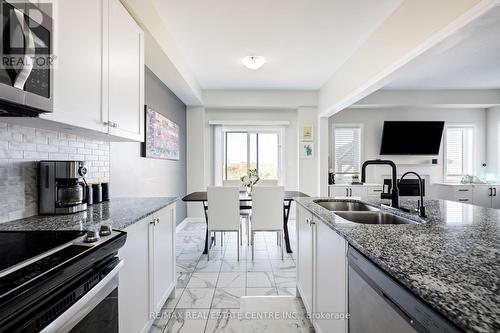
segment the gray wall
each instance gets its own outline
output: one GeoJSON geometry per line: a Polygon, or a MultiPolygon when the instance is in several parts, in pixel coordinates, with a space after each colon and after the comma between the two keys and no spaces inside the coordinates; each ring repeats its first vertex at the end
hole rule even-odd
{"type": "MultiPolygon", "coordinates": [[[[146,66],[145,71],[145,104],[151,107],[179,125],[180,131],[180,161],[169,160],[149,159],[141,158],[141,143],[111,143],[111,152],[110,156],[111,166],[110,175],[112,197],[119,197],[176,196],[181,197],[186,194],[186,107],[146,66]]],[[[177,225],[186,217],[186,205],[181,202],[177,202],[177,225]]]]}

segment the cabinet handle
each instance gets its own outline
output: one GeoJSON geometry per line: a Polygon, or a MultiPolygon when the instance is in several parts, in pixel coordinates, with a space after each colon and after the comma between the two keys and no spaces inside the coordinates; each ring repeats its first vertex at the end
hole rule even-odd
{"type": "Polygon", "coordinates": [[[460,199],[457,201],[462,202],[467,202],[470,200],[468,199],[460,199]]]}
{"type": "Polygon", "coordinates": [[[110,127],[117,128],[117,123],[115,123],[110,121],[106,121],[105,120],[104,125],[106,125],[110,127]]]}
{"type": "Polygon", "coordinates": [[[373,192],[382,192],[382,190],[380,189],[374,189],[373,192]]]}
{"type": "Polygon", "coordinates": [[[316,224],[317,223],[313,220],[311,220],[310,223],[311,226],[316,224]]]}
{"type": "Polygon", "coordinates": [[[468,189],[458,189],[459,192],[467,192],[470,190],[468,189]]]}
{"type": "Polygon", "coordinates": [[[348,197],[349,196],[348,191],[350,189],[346,188],[346,197],[348,197]]]}
{"type": "Polygon", "coordinates": [[[488,188],[488,196],[490,196],[491,198],[492,194],[492,188],[488,188]]]}
{"type": "Polygon", "coordinates": [[[307,218],[305,220],[307,225],[308,224],[309,226],[310,221],[310,220],[311,219],[307,218]]]}
{"type": "Polygon", "coordinates": [[[155,225],[156,223],[156,219],[153,219],[150,223],[151,225],[155,225]]]}
{"type": "Polygon", "coordinates": [[[493,188],[493,196],[496,196],[497,194],[497,189],[495,188],[493,188]]]}
{"type": "Polygon", "coordinates": [[[352,197],[352,188],[350,188],[349,191],[349,196],[352,197]]]}

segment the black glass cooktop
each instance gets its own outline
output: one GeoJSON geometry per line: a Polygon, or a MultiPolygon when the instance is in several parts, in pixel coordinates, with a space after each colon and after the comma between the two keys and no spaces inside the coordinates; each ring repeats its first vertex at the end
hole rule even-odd
{"type": "Polygon", "coordinates": [[[85,231],[2,231],[0,234],[0,272],[6,269],[44,253],[76,239],[77,238],[84,235],[85,231]]]}

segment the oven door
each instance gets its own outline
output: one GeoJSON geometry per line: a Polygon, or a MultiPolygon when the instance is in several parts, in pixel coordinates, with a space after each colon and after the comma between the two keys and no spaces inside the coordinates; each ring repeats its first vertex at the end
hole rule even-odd
{"type": "Polygon", "coordinates": [[[120,270],[124,264],[122,260],[116,262],[104,278],[68,309],[49,324],[40,332],[47,333],[64,333],[68,332],[75,333],[93,333],[97,332],[118,333],[119,328],[118,317],[118,275],[120,270]]]}

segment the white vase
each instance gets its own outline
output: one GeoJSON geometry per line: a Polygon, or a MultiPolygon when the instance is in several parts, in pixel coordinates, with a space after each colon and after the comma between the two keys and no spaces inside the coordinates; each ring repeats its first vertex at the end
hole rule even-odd
{"type": "Polygon", "coordinates": [[[248,196],[251,196],[252,192],[252,187],[250,186],[246,186],[246,192],[248,196]]]}

